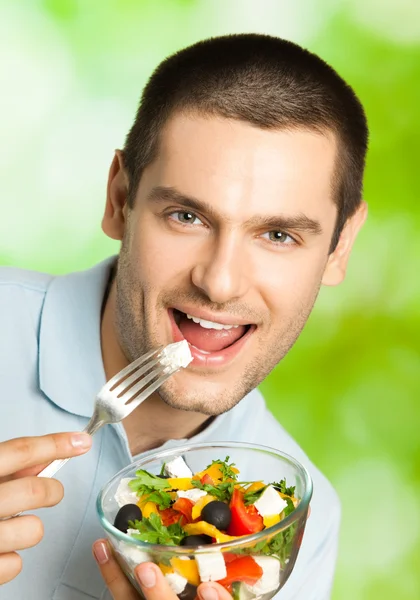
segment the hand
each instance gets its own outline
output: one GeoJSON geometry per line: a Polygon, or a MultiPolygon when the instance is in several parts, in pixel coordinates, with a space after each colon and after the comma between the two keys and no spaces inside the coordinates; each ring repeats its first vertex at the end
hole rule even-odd
{"type": "MultiPolygon", "coordinates": [[[[91,445],[91,437],[81,433],[62,433],[36,437],[19,438],[0,443],[0,519],[28,510],[58,505],[63,496],[63,488],[61,483],[54,479],[49,479],[35,476],[42,468],[55,459],[72,457],[86,453],[91,445]]],[[[0,521],[0,586],[18,576],[22,568],[22,559],[15,551],[31,547],[40,542],[43,536],[43,525],[40,519],[33,515],[29,515],[0,521]]]]}
{"type": "MultiPolygon", "coordinates": [[[[110,546],[106,540],[98,540],[93,547],[93,552],[104,580],[114,600],[139,600],[139,596],[123,573],[112,553],[110,546]]],[[[178,600],[177,596],[171,589],[165,578],[160,570],[155,564],[148,562],[137,566],[135,570],[135,575],[146,600],[178,600]]],[[[213,582],[211,583],[200,584],[197,590],[199,600],[232,600],[232,596],[221,586],[213,582]]]]}

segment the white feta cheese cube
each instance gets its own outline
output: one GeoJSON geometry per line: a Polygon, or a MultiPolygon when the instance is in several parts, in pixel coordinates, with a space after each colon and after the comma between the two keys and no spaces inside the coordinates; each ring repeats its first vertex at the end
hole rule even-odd
{"type": "Polygon", "coordinates": [[[130,488],[128,484],[131,480],[130,478],[123,478],[120,482],[116,491],[114,497],[120,509],[123,505],[131,504],[137,504],[138,500],[137,494],[130,488]]]}
{"type": "Polygon", "coordinates": [[[176,573],[166,573],[165,577],[169,584],[173,592],[178,595],[182,593],[186,586],[188,582],[188,580],[182,576],[176,573]]]}
{"type": "Polygon", "coordinates": [[[180,498],[186,498],[192,502],[194,504],[202,497],[208,494],[205,490],[195,489],[197,488],[185,491],[181,490],[177,491],[177,497],[180,498]]]}
{"type": "Polygon", "coordinates": [[[161,353],[160,361],[163,365],[167,366],[172,369],[186,368],[193,359],[190,351],[188,342],[184,338],[184,340],[170,344],[163,349],[161,353]]]}
{"type": "Polygon", "coordinates": [[[179,456],[169,462],[165,464],[165,474],[172,478],[189,478],[193,476],[193,474],[181,456],[179,456]]]}
{"type": "Polygon", "coordinates": [[[279,514],[287,507],[287,503],[278,493],[273,487],[274,486],[269,485],[254,504],[255,507],[260,515],[264,517],[265,516],[279,514]]]}
{"type": "Polygon", "coordinates": [[[280,561],[274,557],[266,556],[261,556],[259,557],[253,556],[253,558],[258,565],[262,568],[263,572],[261,577],[253,586],[247,585],[246,588],[251,592],[257,596],[263,595],[276,589],[280,583],[280,561]]]}
{"type": "Polygon", "coordinates": [[[144,562],[147,562],[151,560],[150,555],[146,552],[128,543],[119,540],[117,550],[122,556],[126,561],[130,568],[134,569],[138,565],[144,562]]]}
{"type": "Polygon", "coordinates": [[[223,555],[220,551],[211,551],[204,553],[197,552],[195,555],[195,559],[198,567],[200,578],[202,582],[215,581],[222,579],[227,575],[226,566],[223,555]]]}

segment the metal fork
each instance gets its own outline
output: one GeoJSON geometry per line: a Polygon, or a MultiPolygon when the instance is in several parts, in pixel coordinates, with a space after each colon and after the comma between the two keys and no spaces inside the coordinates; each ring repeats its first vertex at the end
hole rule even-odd
{"type": "MultiPolygon", "coordinates": [[[[155,391],[172,375],[180,369],[168,366],[161,360],[163,346],[142,356],[123,369],[103,386],[96,397],[93,414],[87,426],[83,431],[91,435],[95,434],[102,426],[112,423],[117,423],[124,419],[155,391]]],[[[56,459],[40,472],[37,476],[50,478],[54,476],[69,459],[56,459]]]]}
{"type": "MultiPolygon", "coordinates": [[[[95,434],[101,427],[107,424],[120,422],[134,410],[180,368],[168,366],[162,354],[163,346],[140,357],[118,373],[102,387],[96,397],[93,414],[87,426],[83,431],[91,435],[95,434]]],[[[62,466],[67,463],[70,458],[54,460],[36,476],[49,478],[53,477],[62,466]]],[[[12,518],[20,516],[22,512],[9,516],[0,518],[0,521],[8,520],[12,518]]]]}
{"type": "MultiPolygon", "coordinates": [[[[87,426],[83,431],[91,435],[95,434],[102,426],[112,423],[117,423],[124,419],[181,367],[168,366],[162,354],[163,346],[140,357],[118,373],[102,387],[96,397],[93,414],[87,426]]],[[[62,466],[67,463],[70,458],[54,460],[36,476],[49,478],[53,477],[62,466]]],[[[20,516],[22,512],[10,516],[0,518],[1,521],[20,516]]]]}

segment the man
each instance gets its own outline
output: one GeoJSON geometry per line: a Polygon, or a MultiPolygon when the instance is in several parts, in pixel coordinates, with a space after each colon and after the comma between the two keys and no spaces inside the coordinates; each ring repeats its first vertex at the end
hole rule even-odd
{"type": "MultiPolygon", "coordinates": [[[[108,236],[121,242],[120,254],[86,272],[57,277],[11,269],[2,269],[0,298],[2,381],[5,415],[1,423],[1,439],[43,435],[56,431],[81,431],[92,412],[94,396],[106,380],[148,349],[185,338],[190,344],[195,362],[172,378],[120,425],[104,428],[92,442],[81,435],[58,434],[7,441],[0,445],[0,517],[55,504],[62,498],[61,484],[32,476],[46,463],[58,457],[85,454],[59,472],[67,495],[59,505],[39,513],[45,525],[44,540],[35,549],[22,552],[24,567],[19,577],[20,558],[12,552],[38,544],[43,534],[38,514],[0,522],[0,577],[2,598],[71,599],[104,598],[102,581],[90,555],[91,544],[102,534],[93,508],[98,490],[111,475],[144,452],[192,440],[241,440],[275,447],[296,457],[310,470],[314,484],[312,510],[295,570],[279,596],[283,598],[325,599],[330,596],[336,555],[340,509],[332,487],[270,414],[256,388],[294,344],[310,314],[321,285],[337,285],[343,280],[352,245],[367,213],[361,194],[368,131],[363,110],[352,89],[322,60],[288,41],[257,35],[219,37],[199,43],[165,60],[150,78],[123,151],[116,152],[109,174],[103,229],[108,236]]],[[[116,564],[105,542],[94,543],[94,554],[114,599],[137,598],[116,564]]],[[[137,571],[146,598],[176,598],[156,570],[145,563],[137,571]]],[[[199,598],[228,598],[218,585],[200,587],[199,598]]],[[[278,390],[278,402],[287,401],[287,390],[278,390]]]]}

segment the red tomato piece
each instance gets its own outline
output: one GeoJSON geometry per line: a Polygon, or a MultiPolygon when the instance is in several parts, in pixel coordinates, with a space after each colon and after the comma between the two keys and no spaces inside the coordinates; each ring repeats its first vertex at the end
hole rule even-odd
{"type": "Polygon", "coordinates": [[[253,586],[261,577],[263,573],[262,569],[250,555],[239,556],[235,561],[226,563],[227,574],[225,578],[224,578],[216,582],[225,587],[230,586],[233,582],[240,581],[253,586]]]}
{"type": "Polygon", "coordinates": [[[233,553],[227,552],[222,554],[224,555],[223,556],[226,564],[232,562],[238,558],[238,555],[233,553]]]}
{"type": "Polygon", "coordinates": [[[206,484],[214,486],[214,482],[212,478],[206,473],[200,480],[200,481],[203,485],[206,484]]]}
{"type": "Polygon", "coordinates": [[[183,515],[179,512],[170,507],[166,509],[158,511],[162,520],[162,524],[167,527],[175,523],[179,522],[182,517],[183,519],[183,515]]]}
{"type": "Polygon", "coordinates": [[[178,498],[174,504],[172,505],[172,509],[182,514],[185,518],[187,523],[192,523],[192,509],[194,505],[192,501],[186,498],[178,498]]]}
{"type": "Polygon", "coordinates": [[[253,505],[247,506],[244,504],[243,495],[241,491],[235,488],[230,502],[231,516],[231,522],[227,530],[227,534],[233,536],[249,535],[261,531],[264,527],[263,517],[261,516],[253,505]]]}

